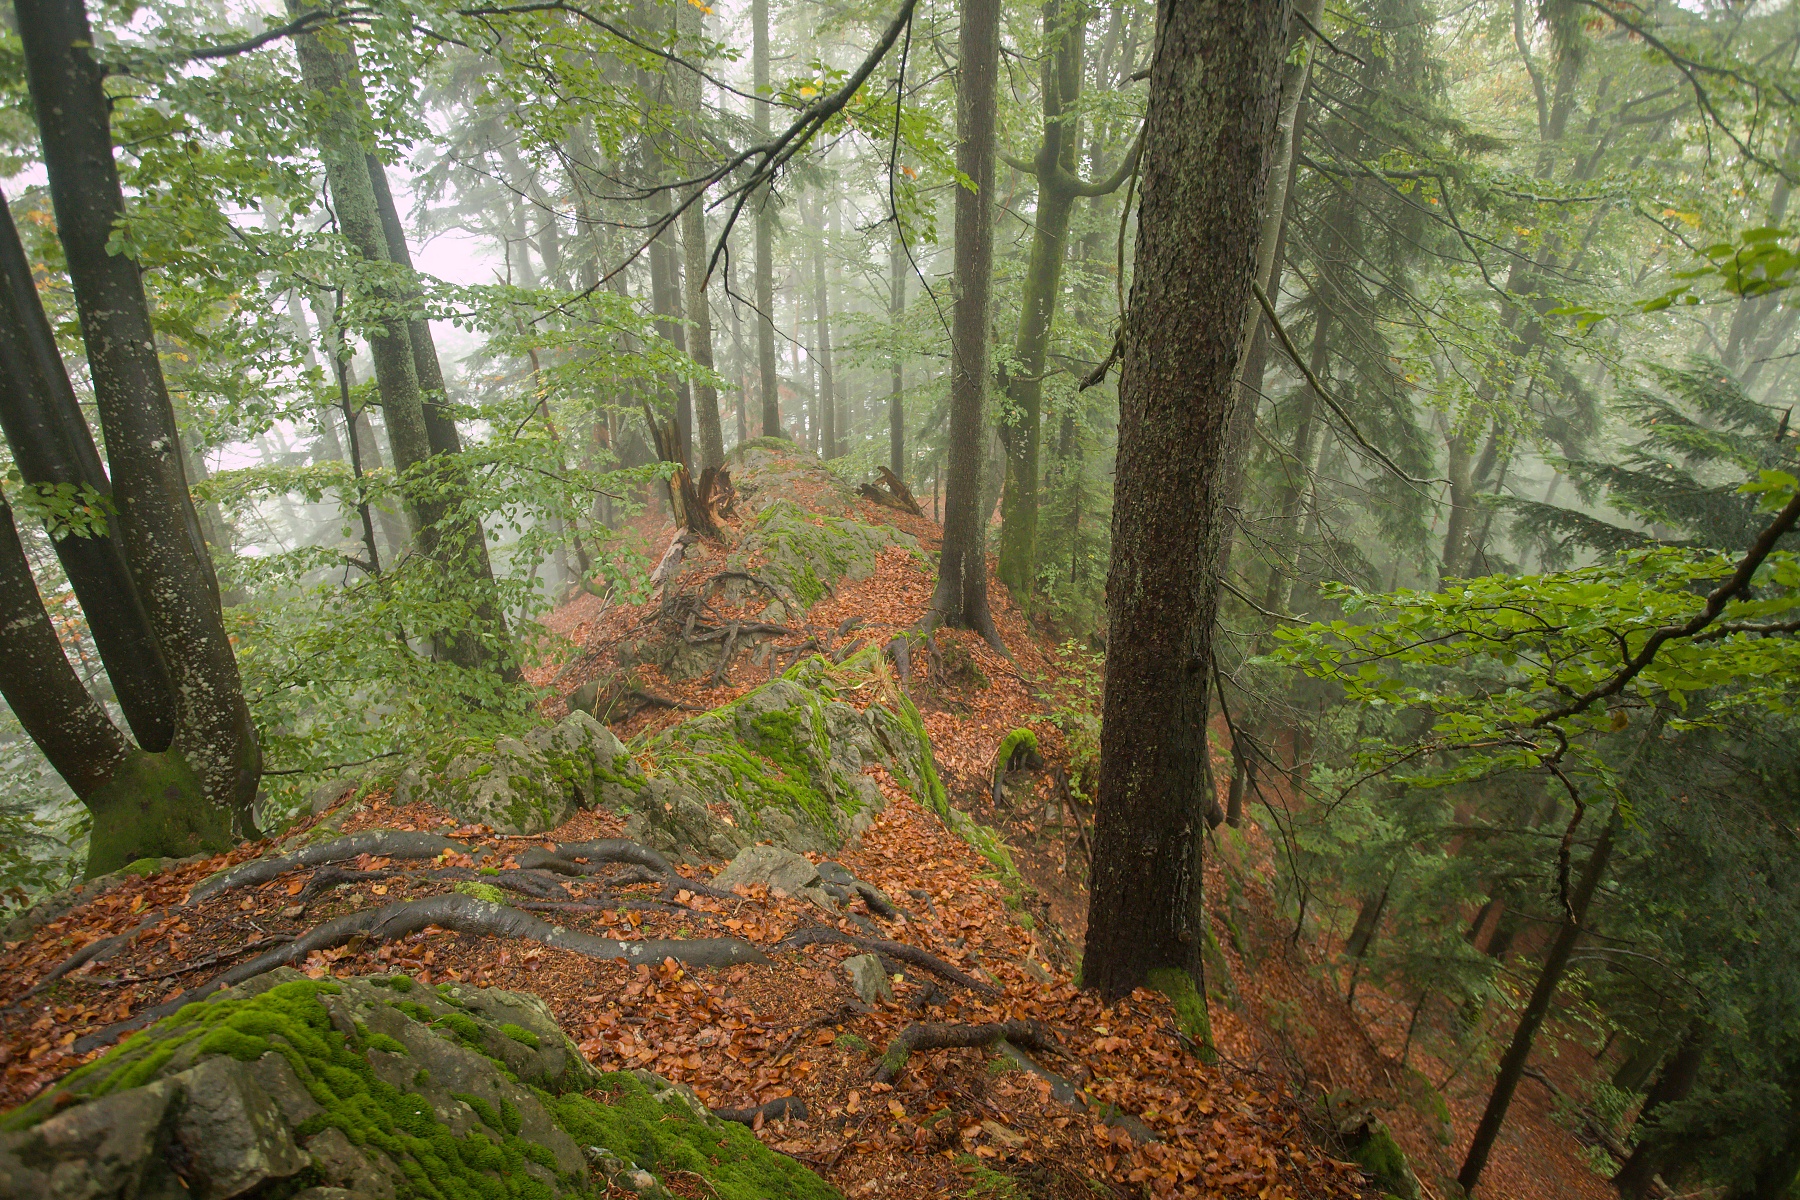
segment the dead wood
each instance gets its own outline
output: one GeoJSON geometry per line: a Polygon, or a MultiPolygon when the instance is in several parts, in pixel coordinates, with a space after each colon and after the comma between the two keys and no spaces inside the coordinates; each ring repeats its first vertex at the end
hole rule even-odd
{"type": "Polygon", "coordinates": [[[876,1069],[874,1077],[879,1082],[891,1084],[903,1070],[907,1060],[914,1051],[984,1047],[1001,1040],[1039,1050],[1060,1053],[1060,1049],[1047,1028],[1033,1020],[1010,1020],[991,1024],[914,1023],[901,1032],[888,1047],[876,1069]]]}
{"type": "Polygon", "coordinates": [[[919,968],[957,985],[990,996],[1001,994],[995,987],[962,971],[946,961],[926,951],[904,943],[875,938],[862,938],[822,926],[809,926],[792,931],[778,944],[778,948],[792,948],[821,943],[848,945],[866,951],[881,954],[919,968]]]}
{"type": "Polygon", "coordinates": [[[185,904],[191,907],[229,890],[268,882],[294,869],[352,860],[362,855],[402,859],[429,859],[445,853],[468,854],[478,857],[489,852],[436,834],[389,830],[372,830],[346,836],[310,846],[285,856],[255,860],[204,880],[191,890],[185,904]]]}
{"type": "Polygon", "coordinates": [[[615,940],[552,925],[528,913],[455,892],[352,913],[320,925],[283,946],[268,951],[127,1020],[111,1024],[76,1041],[77,1054],[111,1043],[122,1033],[142,1028],[190,1003],[274,969],[302,961],[314,951],[332,949],[360,937],[373,942],[393,941],[435,926],[466,935],[521,939],[599,959],[614,959],[655,965],[667,958],[694,967],[719,967],[770,961],[752,945],[737,938],[615,940]]]}
{"type": "Polygon", "coordinates": [[[754,1127],[762,1122],[785,1119],[804,1120],[808,1119],[808,1110],[803,1100],[791,1095],[773,1099],[755,1107],[738,1109],[730,1108],[712,1109],[712,1115],[722,1120],[754,1127]]]}

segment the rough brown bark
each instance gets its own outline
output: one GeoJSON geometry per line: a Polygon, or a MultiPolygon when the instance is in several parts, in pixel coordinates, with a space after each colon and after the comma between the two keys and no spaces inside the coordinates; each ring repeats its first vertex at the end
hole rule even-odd
{"type": "Polygon", "coordinates": [[[174,414],[158,359],[147,299],[137,263],[107,249],[125,207],[114,157],[102,69],[90,54],[93,38],[81,0],[17,0],[15,6],[55,214],[76,302],[113,479],[121,544],[175,684],[176,728],[173,745],[198,774],[209,802],[229,812],[229,826],[239,836],[254,836],[253,803],[262,765],[260,748],[222,618],[217,579],[203,545],[190,496],[174,414]]]}
{"type": "Polygon", "coordinates": [[[999,48],[1000,0],[969,0],[962,9],[957,90],[959,127],[957,167],[974,185],[955,190],[955,296],[952,321],[949,457],[939,571],[929,616],[952,626],[973,629],[994,645],[1001,644],[987,602],[984,515],[981,496],[986,429],[983,421],[989,358],[988,335],[991,279],[996,100],[999,48]]]}
{"type": "Polygon", "coordinates": [[[1236,382],[1245,308],[1251,297],[1268,165],[1276,147],[1281,74],[1288,46],[1291,5],[1284,0],[1159,0],[1157,48],[1151,70],[1134,278],[1122,342],[1112,562],[1107,589],[1110,620],[1084,983],[1110,999],[1130,993],[1155,968],[1179,969],[1199,979],[1205,938],[1200,900],[1199,849],[1208,796],[1206,728],[1221,521],[1222,450],[1236,382]]]}

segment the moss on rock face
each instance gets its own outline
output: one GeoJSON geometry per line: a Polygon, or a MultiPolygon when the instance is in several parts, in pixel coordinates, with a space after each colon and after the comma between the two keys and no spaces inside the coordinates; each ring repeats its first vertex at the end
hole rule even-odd
{"type": "Polygon", "coordinates": [[[409,989],[417,999],[393,997],[401,977],[318,982],[286,969],[179,1010],[0,1121],[0,1197],[46,1195],[53,1174],[61,1194],[116,1194],[126,1180],[142,1185],[131,1194],[176,1194],[177,1177],[197,1195],[290,1194],[311,1186],[342,1188],[358,1196],[455,1200],[599,1196],[623,1171],[692,1171],[722,1197],[836,1195],[808,1171],[764,1148],[754,1137],[680,1100],[650,1095],[635,1078],[596,1076],[536,998],[477,988],[409,989]],[[602,1101],[580,1093],[603,1086],[602,1101]]]}
{"type": "Polygon", "coordinates": [[[563,823],[579,809],[628,802],[643,786],[643,776],[614,734],[585,712],[576,711],[557,724],[533,728],[521,738],[502,737],[489,741],[470,741],[455,750],[410,764],[396,782],[395,803],[402,805],[421,800],[438,806],[465,821],[488,824],[501,834],[540,833],[563,823]]]}
{"type": "Polygon", "coordinates": [[[1149,972],[1146,979],[1148,986],[1166,996],[1174,1006],[1178,1023],[1183,1033],[1197,1045],[1200,1059],[1209,1063],[1216,1061],[1217,1057],[1213,1042],[1210,1018],[1205,1001],[1187,972],[1175,969],[1157,969],[1149,972]]]}
{"type": "Polygon", "coordinates": [[[803,660],[783,676],[735,702],[678,725],[644,747],[653,764],[651,787],[639,799],[627,835],[671,854],[729,857],[743,846],[762,839],[798,852],[830,852],[862,833],[886,801],[865,768],[878,764],[930,809],[943,815],[948,805],[934,769],[924,727],[906,694],[895,686],[878,651],[870,649],[837,666],[818,656],[803,660]],[[872,688],[875,700],[860,710],[844,698],[872,688]],[[700,796],[724,802],[729,818],[706,809],[700,796]]]}
{"type": "Polygon", "coordinates": [[[747,570],[753,558],[762,560],[755,573],[796,597],[803,608],[811,608],[840,582],[865,580],[874,574],[880,551],[895,544],[919,554],[918,541],[909,535],[885,525],[872,525],[842,517],[809,512],[791,499],[781,498],[766,504],[751,524],[732,559],[733,569],[747,570]]]}

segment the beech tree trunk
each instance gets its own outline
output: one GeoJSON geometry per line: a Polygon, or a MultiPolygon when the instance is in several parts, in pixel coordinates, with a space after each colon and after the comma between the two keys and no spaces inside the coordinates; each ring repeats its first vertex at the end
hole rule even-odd
{"type": "MultiPolygon", "coordinates": [[[[703,195],[682,211],[681,226],[685,307],[690,323],[688,335],[690,357],[709,373],[716,367],[708,290],[711,253],[706,227],[703,195]]],[[[724,445],[717,390],[710,381],[696,381],[692,388],[693,419],[700,457],[696,474],[724,465],[724,445]]],[[[688,135],[689,176],[698,174],[703,157],[699,139],[699,127],[704,120],[702,79],[695,71],[679,71],[677,81],[682,90],[682,105],[694,124],[688,135]]],[[[677,7],[677,21],[686,36],[697,38],[702,34],[702,12],[699,6],[683,4],[677,7]]]]}
{"type": "Polygon", "coordinates": [[[1013,354],[1020,373],[1004,379],[1009,409],[999,425],[1007,456],[1001,503],[1002,526],[998,558],[998,578],[1017,594],[1029,590],[1033,582],[1038,521],[1043,380],[1065,256],[1068,228],[1077,193],[1073,187],[1080,139],[1078,119],[1072,110],[1080,91],[1086,23],[1085,9],[1078,4],[1066,16],[1062,0],[1045,0],[1042,9],[1044,52],[1041,79],[1043,131],[1034,166],[1038,188],[1032,242],[1023,288],[1013,354]]]}
{"type": "Polygon", "coordinates": [[[890,241],[890,335],[895,344],[890,357],[890,391],[888,405],[889,467],[896,477],[905,480],[905,455],[903,354],[899,346],[900,327],[905,307],[905,256],[898,214],[890,241]]]}
{"type": "Polygon", "coordinates": [[[1605,872],[1622,818],[1615,806],[1569,897],[1569,908],[1557,932],[1532,993],[1500,1064],[1490,1097],[1457,1178],[1466,1193],[1474,1192],[1506,1117],[1510,1104],[1530,1055],[1535,1037],[1549,1011],[1550,1005],[1565,974],[1570,957],[1583,932],[1590,902],[1605,872]]]}
{"type": "Polygon", "coordinates": [[[976,630],[992,644],[1000,644],[987,601],[984,514],[981,499],[985,443],[984,400],[989,371],[988,337],[991,277],[996,100],[999,52],[1000,0],[968,0],[962,8],[957,89],[959,128],[957,167],[975,186],[955,189],[955,295],[952,319],[949,454],[939,572],[929,616],[952,626],[976,630]]]}
{"type": "MultiPolygon", "coordinates": [[[[0,195],[0,421],[16,465],[27,484],[85,488],[110,501],[112,489],[64,366],[4,197],[0,195]]],[[[154,753],[167,749],[174,737],[175,696],[169,670],[115,532],[91,530],[52,539],[55,551],[86,616],[94,642],[128,723],[141,746],[154,753]]]]}
{"type": "Polygon", "coordinates": [[[831,345],[830,311],[826,271],[826,197],[821,189],[818,226],[815,232],[812,257],[815,309],[815,351],[813,355],[817,368],[818,380],[818,407],[820,422],[821,457],[828,460],[839,455],[840,432],[838,427],[831,345]]]}
{"type": "Polygon", "coordinates": [[[1205,933],[1199,855],[1208,802],[1206,729],[1222,516],[1223,454],[1264,212],[1265,181],[1275,148],[1282,68],[1290,42],[1288,0],[1159,0],[1156,49],[1151,68],[1134,278],[1122,342],[1112,561],[1107,590],[1110,620],[1084,983],[1109,999],[1127,995],[1157,969],[1177,969],[1200,981],[1205,933]]]}
{"type": "MultiPolygon", "coordinates": [[[[780,408],[778,368],[775,348],[773,269],[774,214],[770,205],[771,193],[765,186],[755,198],[754,259],[757,350],[763,436],[784,436],[780,408]]],[[[754,114],[757,142],[766,144],[771,132],[769,19],[768,0],[753,0],[752,11],[754,114]]]]}
{"type": "Polygon", "coordinates": [[[137,263],[107,248],[125,207],[114,157],[103,71],[91,56],[92,34],[81,0],[17,0],[15,7],[52,200],[84,339],[112,477],[119,540],[174,684],[174,751],[196,778],[205,801],[179,787],[145,793],[135,810],[96,814],[96,840],[115,846],[155,845],[164,832],[192,816],[198,829],[187,845],[156,849],[187,854],[201,848],[224,848],[218,830],[234,838],[256,836],[253,805],[262,766],[260,749],[222,618],[216,574],[204,547],[192,505],[175,418],[156,352],[154,331],[137,263]]]}

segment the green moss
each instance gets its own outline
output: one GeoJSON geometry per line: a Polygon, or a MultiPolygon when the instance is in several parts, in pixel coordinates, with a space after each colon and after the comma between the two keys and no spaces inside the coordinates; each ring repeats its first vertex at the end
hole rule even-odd
{"type": "Polygon", "coordinates": [[[581,1145],[600,1145],[656,1174],[691,1171],[707,1181],[707,1194],[722,1200],[837,1200],[839,1193],[800,1164],[766,1149],[746,1126],[699,1119],[683,1100],[659,1101],[632,1075],[610,1074],[600,1081],[608,1103],[603,1105],[583,1095],[539,1096],[560,1123],[581,1145]]]}
{"type": "Polygon", "coordinates": [[[448,1030],[459,1040],[473,1048],[480,1049],[482,1045],[481,1031],[479,1025],[471,1018],[459,1011],[443,1015],[432,1022],[433,1026],[448,1030]]]}
{"type": "Polygon", "coordinates": [[[149,857],[136,860],[119,869],[122,874],[146,877],[160,873],[162,860],[158,857],[149,857]]]}
{"type": "Polygon", "coordinates": [[[494,876],[500,873],[499,868],[491,866],[484,866],[478,869],[478,874],[485,876],[494,876]]]}
{"type": "Polygon", "coordinates": [[[834,1040],[833,1045],[838,1048],[850,1050],[860,1053],[868,1053],[871,1048],[869,1043],[864,1039],[852,1033],[842,1033],[834,1040]]]}
{"type": "Polygon", "coordinates": [[[373,986],[384,987],[405,994],[413,988],[413,980],[407,975],[398,975],[386,977],[372,977],[368,980],[373,986]]]}
{"type": "Polygon", "coordinates": [[[1185,971],[1164,968],[1150,971],[1146,978],[1146,985],[1164,995],[1173,1003],[1178,1024],[1184,1034],[1197,1044],[1202,1061],[1210,1063],[1216,1061],[1217,1056],[1213,1043],[1209,1016],[1204,999],[1199,993],[1191,976],[1185,971]]]}
{"type": "Polygon", "coordinates": [[[158,862],[162,856],[179,857],[202,851],[217,852],[231,849],[237,843],[228,806],[208,802],[202,782],[177,750],[154,754],[132,748],[109,781],[84,800],[93,820],[85,875],[90,878],[149,860],[158,862]]]}
{"type": "Polygon", "coordinates": [[[1010,1058],[1003,1055],[995,1058],[988,1063],[987,1072],[990,1076],[998,1076],[1018,1072],[1023,1069],[1010,1058]]]}
{"type": "Polygon", "coordinates": [[[1383,1123],[1376,1122],[1359,1145],[1352,1149],[1351,1156],[1371,1177],[1378,1188],[1408,1200],[1417,1200],[1418,1186],[1405,1155],[1383,1123]]]}
{"type": "Polygon", "coordinates": [[[1037,737],[1034,731],[1024,728],[1015,728],[1003,738],[996,752],[996,771],[997,775],[1010,768],[1015,756],[1024,755],[1036,756],[1039,750],[1037,737]]]}
{"type": "Polygon", "coordinates": [[[500,1026],[501,1032],[510,1039],[534,1050],[540,1048],[541,1042],[539,1036],[534,1032],[512,1023],[505,1023],[500,1026]]]}
{"type": "Polygon", "coordinates": [[[473,881],[461,881],[454,884],[453,891],[497,905],[504,905],[506,901],[503,893],[494,885],[473,881]]]}

